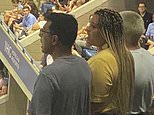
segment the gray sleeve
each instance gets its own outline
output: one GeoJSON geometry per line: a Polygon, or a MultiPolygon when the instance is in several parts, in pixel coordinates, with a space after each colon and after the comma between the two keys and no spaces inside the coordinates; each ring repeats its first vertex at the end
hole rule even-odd
{"type": "Polygon", "coordinates": [[[53,99],[54,92],[54,88],[53,85],[52,80],[45,75],[40,73],[40,75],[39,75],[34,87],[34,90],[31,102],[29,106],[29,108],[28,112],[35,115],[35,114],[38,115],[50,115],[52,114],[51,111],[53,99]]]}

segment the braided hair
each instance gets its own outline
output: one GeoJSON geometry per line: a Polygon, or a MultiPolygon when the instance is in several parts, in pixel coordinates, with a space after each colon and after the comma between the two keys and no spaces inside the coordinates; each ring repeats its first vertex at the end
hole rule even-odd
{"type": "Polygon", "coordinates": [[[118,115],[126,115],[126,113],[131,111],[131,103],[133,94],[134,82],[134,63],[133,58],[130,52],[127,48],[125,42],[123,28],[123,22],[122,18],[119,13],[113,10],[107,9],[100,9],[94,13],[94,15],[98,15],[98,24],[101,35],[105,37],[104,38],[110,49],[112,50],[118,64],[118,77],[116,81],[115,80],[115,84],[113,80],[113,94],[111,94],[112,97],[116,99],[116,100],[117,101],[113,102],[116,106],[118,110],[118,115]]]}

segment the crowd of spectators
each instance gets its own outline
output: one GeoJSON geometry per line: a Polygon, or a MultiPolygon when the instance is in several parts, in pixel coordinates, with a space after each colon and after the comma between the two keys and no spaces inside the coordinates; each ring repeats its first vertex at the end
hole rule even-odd
{"type": "Polygon", "coordinates": [[[75,9],[85,3],[89,1],[85,0],[68,0],[64,1],[54,0],[47,0],[41,3],[39,7],[37,7],[33,0],[12,0],[13,8],[13,10],[11,11],[6,11],[4,14],[4,21],[16,36],[17,38],[21,39],[26,36],[27,36],[34,31],[40,29],[45,23],[44,19],[42,18],[43,14],[44,14],[48,11],[55,12],[62,12],[67,13],[75,9]]]}

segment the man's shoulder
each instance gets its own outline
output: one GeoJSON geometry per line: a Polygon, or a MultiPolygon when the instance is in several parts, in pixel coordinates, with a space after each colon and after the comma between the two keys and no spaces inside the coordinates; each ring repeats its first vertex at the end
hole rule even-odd
{"type": "Polygon", "coordinates": [[[139,58],[143,59],[144,57],[145,61],[147,58],[149,61],[154,60],[154,56],[148,51],[142,48],[134,50],[131,51],[131,52],[135,60],[136,58],[138,61],[139,58]]]}
{"type": "Polygon", "coordinates": [[[52,72],[50,73],[54,72],[55,68],[56,67],[60,64],[53,63],[51,64],[46,66],[42,69],[42,73],[45,73],[52,72]]]}
{"type": "Polygon", "coordinates": [[[144,48],[138,48],[140,49],[130,50],[133,55],[138,54],[142,54],[143,52],[143,54],[147,52],[144,48]]]}
{"type": "Polygon", "coordinates": [[[71,65],[76,65],[74,66],[73,67],[73,68],[78,67],[81,65],[83,66],[81,67],[85,67],[87,65],[88,66],[87,62],[82,58],[75,56],[73,57],[68,57],[70,58],[66,57],[67,58],[63,57],[65,58],[60,58],[56,60],[51,64],[45,67],[44,67],[43,71],[46,72],[52,72],[53,74],[56,73],[60,72],[66,69],[68,68],[66,67],[71,67],[73,66],[71,65]]]}

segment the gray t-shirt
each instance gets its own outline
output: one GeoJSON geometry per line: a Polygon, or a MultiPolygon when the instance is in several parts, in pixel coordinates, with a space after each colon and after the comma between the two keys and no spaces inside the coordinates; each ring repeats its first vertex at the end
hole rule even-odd
{"type": "Polygon", "coordinates": [[[65,56],[57,59],[50,65],[45,67],[40,74],[35,84],[34,89],[32,100],[29,107],[29,112],[38,115],[89,115],[90,113],[90,101],[89,103],[90,98],[90,94],[91,72],[89,67],[86,61],[83,59],[76,56],[65,56]]]}
{"type": "Polygon", "coordinates": [[[139,49],[131,51],[134,58],[135,66],[135,92],[134,96],[133,107],[132,112],[137,113],[142,112],[146,112],[151,106],[152,102],[152,98],[154,95],[153,88],[154,90],[154,56],[152,56],[149,52],[142,48],[139,49]]]}

